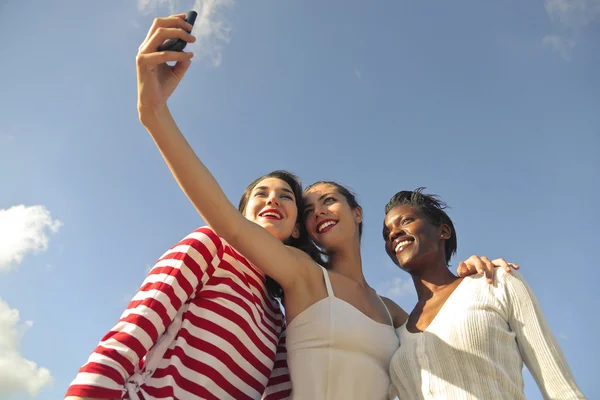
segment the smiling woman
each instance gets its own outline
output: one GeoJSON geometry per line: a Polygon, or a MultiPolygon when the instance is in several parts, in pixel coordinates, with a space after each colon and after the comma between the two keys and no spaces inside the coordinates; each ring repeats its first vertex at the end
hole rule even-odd
{"type": "MultiPolygon", "coordinates": [[[[195,396],[209,398],[259,399],[284,398],[290,395],[290,381],[287,367],[284,320],[277,298],[283,295],[281,287],[273,280],[265,275],[207,226],[195,230],[165,253],[151,270],[119,321],[101,341],[68,389],[67,398],[117,399],[126,391],[128,398],[174,398],[183,399],[195,396]]],[[[310,242],[298,219],[302,187],[295,176],[285,171],[275,171],[258,178],[247,187],[239,202],[240,213],[283,242],[301,248],[319,259],[319,254],[310,242]]]]}
{"type": "Polygon", "coordinates": [[[456,231],[451,219],[444,210],[445,204],[435,196],[422,193],[423,187],[413,191],[402,191],[393,196],[386,207],[383,234],[387,253],[395,264],[412,276],[418,296],[418,302],[405,323],[397,329],[400,338],[401,346],[392,358],[390,370],[393,385],[391,397],[397,396],[402,399],[423,398],[474,398],[515,399],[524,398],[522,368],[525,363],[537,382],[544,398],[561,399],[585,399],[577,386],[564,357],[546,322],[534,295],[522,276],[518,273],[508,274],[500,269],[496,285],[489,287],[480,275],[460,278],[451,273],[447,266],[457,248],[456,231]]]}

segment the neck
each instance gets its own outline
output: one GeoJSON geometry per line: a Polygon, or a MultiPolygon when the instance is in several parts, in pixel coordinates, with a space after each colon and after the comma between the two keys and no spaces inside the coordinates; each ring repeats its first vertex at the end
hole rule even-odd
{"type": "Polygon", "coordinates": [[[418,269],[413,273],[411,273],[412,277],[417,293],[419,301],[425,300],[430,298],[438,292],[454,282],[459,278],[450,271],[445,262],[445,259],[441,258],[418,269]]]}
{"type": "Polygon", "coordinates": [[[358,237],[353,243],[343,247],[343,248],[328,252],[330,269],[336,272],[346,276],[364,286],[368,286],[363,273],[361,253],[358,237]]]}

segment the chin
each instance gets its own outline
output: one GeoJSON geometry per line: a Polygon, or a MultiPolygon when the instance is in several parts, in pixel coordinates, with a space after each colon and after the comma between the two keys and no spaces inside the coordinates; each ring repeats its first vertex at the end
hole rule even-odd
{"type": "Polygon", "coordinates": [[[399,268],[413,276],[416,275],[420,275],[420,274],[424,269],[422,264],[420,263],[415,263],[414,260],[404,260],[404,262],[398,262],[399,268]]]}

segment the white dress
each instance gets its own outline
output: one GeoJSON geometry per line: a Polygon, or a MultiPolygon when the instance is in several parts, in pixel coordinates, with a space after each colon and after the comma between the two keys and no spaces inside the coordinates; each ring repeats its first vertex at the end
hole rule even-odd
{"type": "Polygon", "coordinates": [[[390,359],[399,346],[399,340],[394,330],[390,313],[390,325],[376,322],[348,303],[336,297],[333,292],[327,270],[322,267],[328,296],[307,308],[290,323],[287,329],[288,362],[292,384],[292,400],[380,400],[387,399],[390,384],[389,373],[390,359]]]}

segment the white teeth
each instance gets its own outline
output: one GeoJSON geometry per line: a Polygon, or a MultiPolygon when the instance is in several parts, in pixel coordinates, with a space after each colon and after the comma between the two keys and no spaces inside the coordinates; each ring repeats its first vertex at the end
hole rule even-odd
{"type": "Polygon", "coordinates": [[[334,225],[337,223],[333,221],[329,221],[319,226],[318,231],[319,232],[321,232],[326,228],[332,225],[334,225]]]}
{"type": "Polygon", "coordinates": [[[270,212],[267,212],[261,215],[264,217],[269,216],[274,217],[278,219],[281,219],[281,216],[278,214],[270,212]]]}
{"type": "Polygon", "coordinates": [[[405,246],[411,242],[411,240],[405,240],[403,241],[398,243],[395,248],[395,252],[401,251],[403,248],[405,246]]]}

